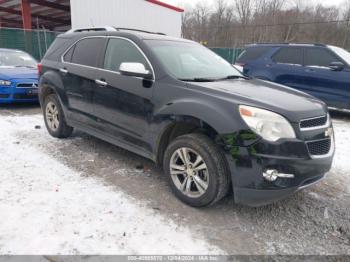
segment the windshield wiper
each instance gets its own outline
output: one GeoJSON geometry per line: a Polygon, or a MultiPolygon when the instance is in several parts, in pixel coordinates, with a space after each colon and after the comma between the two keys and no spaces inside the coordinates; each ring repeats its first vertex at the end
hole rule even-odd
{"type": "Polygon", "coordinates": [[[182,79],[180,78],[179,80],[187,82],[213,82],[218,81],[221,79],[213,78],[182,78],[182,79]]]}
{"type": "Polygon", "coordinates": [[[248,77],[241,75],[230,75],[226,77],[221,79],[221,80],[232,79],[241,79],[239,78],[244,79],[250,79],[248,77]]]}
{"type": "Polygon", "coordinates": [[[229,75],[229,76],[222,78],[187,78],[180,79],[178,80],[189,82],[213,82],[226,80],[231,79],[238,79],[240,78],[245,79],[249,79],[248,77],[240,75],[229,75]]]}

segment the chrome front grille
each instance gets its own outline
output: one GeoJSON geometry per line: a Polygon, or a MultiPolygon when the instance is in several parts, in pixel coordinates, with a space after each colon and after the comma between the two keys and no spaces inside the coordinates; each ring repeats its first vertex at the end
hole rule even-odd
{"type": "Polygon", "coordinates": [[[307,119],[301,120],[299,126],[300,124],[300,130],[303,131],[317,129],[325,128],[329,126],[329,115],[325,115],[327,116],[323,116],[307,119]]]}
{"type": "Polygon", "coordinates": [[[38,88],[38,84],[36,83],[18,83],[17,86],[17,88],[38,88]]]}

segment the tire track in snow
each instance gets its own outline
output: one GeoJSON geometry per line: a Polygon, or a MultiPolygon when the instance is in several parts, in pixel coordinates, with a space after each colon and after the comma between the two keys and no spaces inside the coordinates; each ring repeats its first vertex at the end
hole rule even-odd
{"type": "Polygon", "coordinates": [[[123,193],[105,185],[99,179],[82,177],[79,173],[68,168],[58,161],[25,142],[17,135],[24,131],[28,133],[27,140],[31,132],[40,132],[45,138],[40,139],[39,144],[44,141],[50,143],[51,138],[42,130],[35,130],[34,126],[42,123],[42,118],[39,114],[34,116],[0,116],[0,150],[1,154],[0,185],[0,212],[1,216],[0,231],[0,254],[45,254],[49,255],[62,254],[222,254],[223,251],[209,244],[198,236],[194,236],[188,228],[180,227],[170,220],[154,212],[141,203],[123,193]]]}

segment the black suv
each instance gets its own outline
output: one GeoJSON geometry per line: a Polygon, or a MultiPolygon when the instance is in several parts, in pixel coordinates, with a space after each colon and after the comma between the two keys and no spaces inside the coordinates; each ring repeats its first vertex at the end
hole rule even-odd
{"type": "Polygon", "coordinates": [[[324,103],[306,94],[279,85],[245,77],[227,62],[206,48],[197,43],[160,34],[127,29],[103,28],[71,31],[57,37],[39,66],[40,78],[40,99],[48,132],[54,137],[65,138],[76,128],[147,158],[162,166],[172,189],[178,198],[189,205],[198,207],[214,204],[232,190],[236,202],[251,205],[263,205],[287,196],[322,179],[331,166],[334,153],[334,142],[332,124],[324,103]]]}

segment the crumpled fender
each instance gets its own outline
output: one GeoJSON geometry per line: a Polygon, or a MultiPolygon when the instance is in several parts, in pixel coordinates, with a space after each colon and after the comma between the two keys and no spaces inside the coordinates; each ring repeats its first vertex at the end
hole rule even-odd
{"type": "Polygon", "coordinates": [[[155,116],[167,115],[170,116],[178,116],[176,115],[193,117],[203,121],[209,125],[220,134],[224,134],[231,133],[237,130],[237,126],[236,121],[234,113],[235,112],[234,108],[229,112],[225,111],[223,105],[217,105],[213,103],[205,101],[199,101],[192,99],[183,99],[179,101],[175,101],[157,109],[154,111],[155,116]]]}

